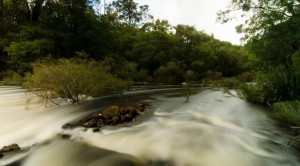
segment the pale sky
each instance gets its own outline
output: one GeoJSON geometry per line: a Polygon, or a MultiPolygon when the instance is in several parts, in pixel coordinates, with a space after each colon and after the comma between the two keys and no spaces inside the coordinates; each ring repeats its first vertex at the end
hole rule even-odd
{"type": "Polygon", "coordinates": [[[234,27],[242,23],[235,20],[226,24],[216,23],[217,11],[225,9],[231,0],[134,0],[141,5],[145,4],[149,5],[150,11],[149,13],[154,16],[155,19],[164,19],[168,20],[170,24],[174,26],[178,24],[182,24],[194,26],[200,31],[203,31],[208,34],[213,34],[215,38],[225,41],[228,41],[234,44],[240,45],[241,34],[237,34],[234,27]]]}

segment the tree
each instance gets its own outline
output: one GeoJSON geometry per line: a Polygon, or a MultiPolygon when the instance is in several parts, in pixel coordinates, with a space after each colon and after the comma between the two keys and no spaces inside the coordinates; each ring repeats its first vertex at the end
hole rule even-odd
{"type": "Polygon", "coordinates": [[[291,70],[294,66],[293,61],[293,57],[299,53],[300,41],[300,19],[296,20],[288,20],[270,28],[265,34],[261,36],[259,40],[254,40],[249,44],[249,48],[250,48],[257,54],[261,61],[268,63],[268,65],[277,66],[281,66],[285,68],[287,74],[288,74],[290,78],[293,74],[291,70]]]}
{"type": "Polygon", "coordinates": [[[175,31],[176,42],[175,40],[176,45],[174,53],[174,55],[178,58],[176,59],[180,61],[188,66],[195,61],[195,56],[199,56],[193,52],[193,50],[200,45],[204,43],[208,42],[213,38],[203,32],[199,31],[196,30],[195,27],[186,25],[178,25],[175,27],[176,33],[175,31]]]}
{"type": "Polygon", "coordinates": [[[234,11],[242,11],[243,16],[247,15],[247,18],[244,24],[237,27],[238,32],[245,33],[243,40],[248,42],[246,46],[258,57],[259,63],[266,74],[263,77],[267,79],[262,79],[261,85],[268,85],[263,90],[268,93],[267,100],[274,101],[297,99],[299,98],[298,92],[300,88],[299,83],[300,77],[299,73],[300,69],[294,65],[296,57],[299,55],[300,43],[300,0],[295,0],[232,0],[230,6],[224,11],[219,12],[219,19],[224,22],[229,21],[234,11]]]}
{"type": "Polygon", "coordinates": [[[114,92],[122,90],[128,86],[128,83],[119,79],[115,77],[109,73],[109,67],[104,64],[99,63],[94,61],[88,61],[77,59],[73,59],[69,60],[65,59],[61,59],[56,63],[35,63],[33,69],[33,74],[28,76],[25,86],[31,90],[47,100],[51,100],[57,97],[67,98],[73,103],[79,103],[85,99],[90,96],[97,97],[106,94],[110,92],[114,92]]]}
{"type": "Polygon", "coordinates": [[[157,82],[161,82],[171,84],[176,84],[180,83],[184,81],[183,76],[184,78],[184,71],[183,67],[179,64],[171,61],[165,65],[160,66],[160,67],[155,73],[155,77],[157,81],[157,82]]]}
{"type": "Polygon", "coordinates": [[[152,18],[152,16],[148,14],[149,8],[149,6],[147,5],[143,5],[139,6],[139,4],[134,2],[133,0],[118,0],[114,1],[110,4],[108,9],[107,14],[111,19],[114,19],[111,21],[120,22],[125,22],[132,26],[138,26],[139,24],[140,23],[147,19],[152,18]]]}
{"type": "Polygon", "coordinates": [[[54,48],[54,43],[52,39],[53,32],[43,28],[36,26],[24,26],[19,28],[20,32],[13,35],[11,40],[9,44],[3,49],[7,54],[7,63],[10,67],[10,69],[16,71],[21,74],[31,71],[30,63],[31,63],[37,60],[46,58],[53,52],[54,48]]]}
{"type": "Polygon", "coordinates": [[[243,11],[243,15],[250,13],[248,18],[243,25],[237,27],[238,32],[245,33],[244,40],[251,42],[253,42],[252,46],[255,46],[251,49],[255,50],[263,60],[271,61],[274,66],[284,66],[288,77],[291,77],[292,75],[290,68],[292,68],[292,57],[295,53],[299,51],[300,47],[300,0],[269,0],[271,1],[260,0],[256,1],[252,0],[241,0],[237,1],[233,0],[231,4],[227,10],[219,12],[219,19],[226,23],[230,18],[231,14],[235,11],[239,10],[243,11]]]}
{"type": "Polygon", "coordinates": [[[141,29],[144,31],[148,32],[149,31],[156,31],[170,33],[172,32],[172,27],[169,23],[168,20],[162,20],[158,19],[152,22],[149,22],[145,23],[141,29]]]}
{"type": "Polygon", "coordinates": [[[135,61],[139,64],[138,69],[140,70],[144,69],[150,72],[149,73],[149,74],[153,74],[161,65],[165,65],[166,64],[172,60],[172,51],[174,47],[174,43],[173,36],[165,32],[157,31],[152,31],[148,32],[141,32],[138,36],[137,41],[134,43],[132,52],[131,55],[136,58],[131,59],[135,61]]]}
{"type": "Polygon", "coordinates": [[[254,38],[258,38],[261,36],[271,28],[279,24],[288,20],[297,20],[299,16],[300,2],[299,0],[267,0],[269,1],[263,0],[232,0],[230,5],[227,8],[227,9],[218,13],[218,20],[224,23],[228,22],[235,16],[240,13],[241,17],[246,17],[245,23],[237,27],[238,32],[242,32],[245,33],[244,40],[249,40],[254,38]]]}
{"type": "Polygon", "coordinates": [[[229,43],[224,42],[216,51],[217,60],[216,62],[218,71],[222,72],[222,75],[226,77],[232,77],[240,74],[244,72],[248,69],[250,60],[250,58],[247,53],[248,52],[243,51],[240,47],[236,46],[233,46],[229,43]]]}

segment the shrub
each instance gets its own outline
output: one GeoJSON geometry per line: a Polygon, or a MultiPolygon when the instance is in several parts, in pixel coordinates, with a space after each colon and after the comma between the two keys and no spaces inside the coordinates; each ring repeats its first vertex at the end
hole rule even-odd
{"type": "Polygon", "coordinates": [[[174,84],[183,82],[184,71],[183,71],[181,66],[177,63],[173,62],[169,62],[167,65],[163,66],[162,66],[157,70],[156,70],[154,75],[157,83],[163,83],[174,84]]]}
{"type": "Polygon", "coordinates": [[[266,102],[266,94],[262,87],[263,86],[261,86],[257,84],[243,84],[241,87],[242,93],[245,99],[248,101],[259,104],[265,104],[266,102]]]}
{"type": "Polygon", "coordinates": [[[251,72],[245,72],[241,74],[238,76],[238,79],[243,82],[252,82],[254,79],[254,74],[251,72]]]}
{"type": "Polygon", "coordinates": [[[231,89],[238,89],[240,87],[241,83],[238,79],[234,78],[222,78],[224,79],[217,80],[213,82],[213,86],[216,87],[225,87],[231,89]]]}
{"type": "Polygon", "coordinates": [[[288,125],[296,126],[300,126],[300,102],[298,101],[293,101],[291,102],[282,102],[274,103],[273,106],[274,111],[273,118],[277,120],[283,124],[288,125]]]}
{"type": "Polygon", "coordinates": [[[108,72],[109,68],[104,65],[94,61],[74,60],[61,59],[56,63],[49,64],[43,63],[35,63],[33,66],[33,74],[26,77],[27,82],[26,87],[35,92],[42,97],[50,100],[54,97],[68,98],[72,103],[78,103],[85,99],[89,96],[97,97],[109,93],[119,91],[127,87],[128,83],[117,78],[112,75],[108,72]]]}
{"type": "Polygon", "coordinates": [[[3,81],[4,85],[21,85],[24,81],[21,75],[13,71],[7,71],[3,73],[3,78],[4,76],[3,81]]]}
{"type": "Polygon", "coordinates": [[[295,76],[292,78],[288,78],[285,73],[279,71],[275,71],[275,72],[266,76],[265,77],[263,80],[265,84],[265,87],[268,92],[268,100],[272,102],[284,101],[293,100],[299,99],[300,95],[300,77],[295,76]]]}
{"type": "Polygon", "coordinates": [[[211,84],[215,81],[222,78],[222,73],[220,72],[215,72],[210,70],[206,72],[205,76],[202,80],[202,83],[205,84],[211,84]]]}
{"type": "Polygon", "coordinates": [[[275,70],[275,71],[271,73],[258,73],[256,76],[256,80],[255,84],[246,85],[242,86],[243,95],[245,96],[247,100],[256,103],[267,103],[271,104],[275,102],[287,101],[294,100],[299,100],[300,96],[300,77],[296,75],[289,79],[288,78],[285,73],[279,70],[275,70]]]}
{"type": "Polygon", "coordinates": [[[153,79],[150,75],[149,77],[148,71],[144,70],[139,70],[141,71],[137,71],[133,74],[132,78],[133,76],[133,81],[138,82],[153,82],[153,79]]]}

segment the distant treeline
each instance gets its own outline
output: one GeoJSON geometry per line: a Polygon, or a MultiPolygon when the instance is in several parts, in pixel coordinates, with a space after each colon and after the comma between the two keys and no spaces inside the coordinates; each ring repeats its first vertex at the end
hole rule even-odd
{"type": "Polygon", "coordinates": [[[244,47],[232,45],[228,42],[220,41],[201,31],[197,31],[193,26],[183,25],[170,25],[167,20],[156,20],[149,14],[147,5],[140,5],[131,0],[118,0],[111,3],[104,14],[100,14],[95,10],[97,6],[101,6],[101,1],[91,0],[26,0],[22,1],[14,0],[0,0],[0,64],[1,78],[15,72],[22,76],[33,71],[32,63],[44,61],[50,62],[57,59],[63,59],[78,58],[88,60],[100,61],[110,67],[110,73],[122,79],[138,82],[182,83],[187,72],[192,73],[188,76],[195,81],[200,81],[204,78],[221,76],[228,77],[236,76],[250,70],[254,61],[254,56],[247,52],[244,47]]]}

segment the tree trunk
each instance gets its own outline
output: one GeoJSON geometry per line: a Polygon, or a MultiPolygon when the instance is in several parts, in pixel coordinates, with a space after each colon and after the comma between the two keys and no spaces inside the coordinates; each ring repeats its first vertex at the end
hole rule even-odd
{"type": "Polygon", "coordinates": [[[32,17],[31,19],[33,22],[38,21],[39,17],[41,13],[42,7],[43,2],[44,4],[44,0],[35,0],[33,9],[32,10],[32,17]]]}
{"type": "Polygon", "coordinates": [[[27,18],[28,22],[31,22],[31,12],[28,1],[26,0],[24,0],[24,2],[26,6],[27,14],[27,18]]]}
{"type": "Polygon", "coordinates": [[[0,0],[0,18],[2,18],[3,11],[4,7],[3,0],[0,0]]]}

